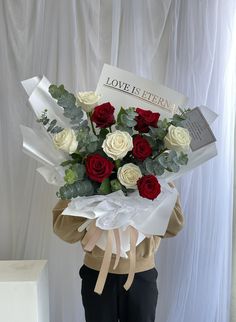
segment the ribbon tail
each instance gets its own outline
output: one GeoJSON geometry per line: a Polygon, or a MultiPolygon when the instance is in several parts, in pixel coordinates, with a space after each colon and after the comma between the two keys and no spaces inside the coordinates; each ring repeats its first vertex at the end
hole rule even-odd
{"type": "Polygon", "coordinates": [[[124,289],[125,287],[126,291],[131,287],[134,277],[135,273],[136,257],[136,244],[138,237],[138,233],[136,229],[134,227],[130,226],[130,265],[128,277],[125,284],[124,285],[124,289]]]}
{"type": "Polygon", "coordinates": [[[108,273],[111,260],[112,252],[112,230],[109,230],[108,233],[107,242],[105,251],[104,256],[101,267],[98,277],[95,287],[94,292],[100,295],[101,295],[104,288],[105,283],[108,273]]]}
{"type": "Polygon", "coordinates": [[[120,259],[121,249],[121,245],[120,238],[119,229],[114,229],[113,231],[115,239],[116,245],[116,258],[113,269],[114,271],[118,265],[120,259]]]}
{"type": "Polygon", "coordinates": [[[96,221],[94,221],[90,223],[89,229],[86,233],[84,237],[81,242],[83,246],[87,245],[90,240],[93,236],[97,230],[97,228],[95,222],[96,221]]]}
{"type": "Polygon", "coordinates": [[[78,228],[78,232],[81,232],[87,228],[90,224],[92,220],[93,219],[88,219],[78,228]]]}
{"type": "Polygon", "coordinates": [[[86,245],[84,246],[84,250],[87,251],[92,251],[100,237],[101,237],[102,231],[101,229],[97,228],[97,229],[86,245]]]}

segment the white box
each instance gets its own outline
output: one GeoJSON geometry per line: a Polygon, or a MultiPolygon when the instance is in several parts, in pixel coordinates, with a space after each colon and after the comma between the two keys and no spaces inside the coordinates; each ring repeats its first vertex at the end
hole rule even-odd
{"type": "Polygon", "coordinates": [[[47,260],[21,260],[17,261],[0,261],[0,322],[49,322],[49,306],[48,283],[48,279],[47,260]]]}

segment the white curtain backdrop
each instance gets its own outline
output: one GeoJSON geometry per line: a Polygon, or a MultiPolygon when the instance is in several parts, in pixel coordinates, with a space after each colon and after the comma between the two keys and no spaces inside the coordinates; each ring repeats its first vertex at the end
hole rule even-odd
{"type": "Polygon", "coordinates": [[[0,191],[1,205],[0,228],[0,259],[49,259],[51,322],[84,322],[78,270],[83,260],[83,254],[79,244],[73,245],[66,244],[53,235],[51,210],[56,202],[55,189],[48,185],[35,171],[37,163],[21,152],[22,141],[19,129],[20,123],[33,127],[37,126],[32,113],[26,105],[27,98],[19,81],[43,73],[53,82],[65,84],[66,88],[74,91],[95,89],[103,63],[110,63],[178,90],[189,96],[189,105],[205,104],[220,115],[214,126],[219,156],[183,177],[178,185],[185,214],[185,229],[174,239],[164,240],[157,255],[159,299],[157,308],[156,322],[228,322],[230,305],[233,171],[233,135],[235,111],[235,94],[230,83],[235,61],[231,56],[232,44],[236,36],[233,24],[236,11],[236,0],[113,0],[17,0],[0,0],[0,156],[0,172],[1,178],[0,191]]]}

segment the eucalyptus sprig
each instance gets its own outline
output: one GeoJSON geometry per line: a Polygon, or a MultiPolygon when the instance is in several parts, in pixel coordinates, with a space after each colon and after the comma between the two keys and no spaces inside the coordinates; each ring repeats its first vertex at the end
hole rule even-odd
{"type": "Polygon", "coordinates": [[[70,119],[70,123],[74,125],[80,125],[83,121],[84,113],[81,107],[77,106],[76,103],[76,98],[73,94],[68,92],[64,87],[63,85],[57,86],[53,84],[49,86],[49,92],[54,99],[56,99],[58,105],[64,108],[64,112],[63,114],[65,117],[70,119]]]}
{"type": "Polygon", "coordinates": [[[48,132],[52,133],[52,134],[61,132],[63,129],[62,127],[55,125],[57,124],[57,120],[56,119],[50,120],[47,115],[48,110],[46,108],[42,113],[40,118],[38,119],[37,120],[38,123],[42,123],[44,125],[48,132]]]}

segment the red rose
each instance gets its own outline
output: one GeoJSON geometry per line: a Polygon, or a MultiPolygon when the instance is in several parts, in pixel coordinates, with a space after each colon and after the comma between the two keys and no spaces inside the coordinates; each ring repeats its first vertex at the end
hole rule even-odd
{"type": "Polygon", "coordinates": [[[137,184],[140,196],[144,197],[145,198],[153,200],[159,195],[161,191],[161,187],[157,179],[154,175],[145,175],[138,180],[137,184]]]}
{"type": "Polygon", "coordinates": [[[115,123],[114,113],[115,109],[110,103],[111,102],[107,102],[100,105],[96,106],[92,114],[91,119],[96,125],[96,127],[102,128],[106,128],[110,126],[115,123]]]}
{"type": "Polygon", "coordinates": [[[143,161],[149,156],[152,154],[152,149],[148,141],[140,135],[136,135],[134,139],[133,140],[133,148],[132,152],[133,156],[139,160],[143,161]]]}
{"type": "Polygon", "coordinates": [[[156,127],[157,127],[157,123],[159,119],[160,115],[159,113],[155,113],[149,110],[144,110],[140,108],[136,108],[136,111],[138,114],[135,119],[137,122],[137,123],[134,129],[142,133],[146,133],[149,132],[149,126],[156,127]]]}
{"type": "Polygon", "coordinates": [[[89,155],[86,160],[86,165],[85,163],[87,176],[92,180],[98,182],[102,182],[102,181],[110,176],[114,167],[114,164],[109,160],[105,158],[98,154],[92,154],[94,155],[89,155]]]}

